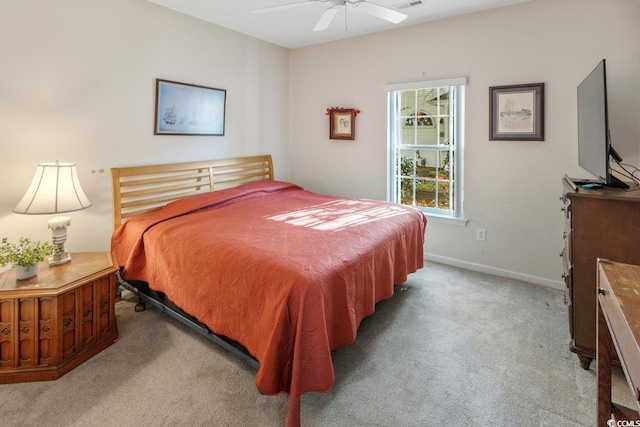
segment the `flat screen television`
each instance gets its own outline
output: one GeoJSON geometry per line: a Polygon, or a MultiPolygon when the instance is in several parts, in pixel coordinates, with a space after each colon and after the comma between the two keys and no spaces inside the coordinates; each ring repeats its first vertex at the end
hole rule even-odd
{"type": "Polygon", "coordinates": [[[612,175],[610,165],[611,156],[618,162],[623,161],[611,145],[608,118],[607,88],[606,77],[606,66],[604,58],[587,77],[579,85],[577,89],[578,111],[578,132],[579,166],[595,176],[598,180],[573,180],[575,184],[597,183],[606,186],[628,188],[627,184],[612,175]]]}

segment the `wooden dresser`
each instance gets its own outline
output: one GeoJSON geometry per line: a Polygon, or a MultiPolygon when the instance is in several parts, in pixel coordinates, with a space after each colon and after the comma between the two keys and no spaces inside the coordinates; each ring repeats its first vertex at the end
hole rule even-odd
{"type": "Polygon", "coordinates": [[[582,367],[587,370],[596,356],[596,320],[597,258],[614,260],[623,263],[640,265],[640,190],[633,191],[614,188],[594,189],[573,188],[567,180],[563,179],[562,209],[564,213],[565,225],[564,237],[565,246],[561,254],[564,266],[564,279],[568,290],[569,322],[572,341],[570,350],[578,355],[582,367]]]}
{"type": "Polygon", "coordinates": [[[19,382],[55,379],[77,366],[116,341],[118,337],[115,310],[117,261],[111,252],[71,253],[71,262],[51,267],[45,262],[40,263],[38,275],[30,279],[17,281],[13,269],[0,274],[0,384],[19,382]]]}

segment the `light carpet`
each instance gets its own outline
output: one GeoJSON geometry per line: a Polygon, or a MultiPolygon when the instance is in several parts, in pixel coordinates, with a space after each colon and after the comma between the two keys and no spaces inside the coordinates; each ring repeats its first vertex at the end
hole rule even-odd
{"type": "MultiPolygon", "coordinates": [[[[336,382],[327,393],[308,393],[302,397],[302,426],[593,426],[596,412],[596,381],[594,368],[585,372],[569,349],[568,315],[562,292],[522,282],[474,272],[429,262],[400,287],[391,299],[378,304],[376,312],[362,322],[356,342],[333,353],[336,382]]],[[[255,369],[155,309],[136,314],[133,308],[138,299],[128,292],[116,306],[120,340],[56,381],[0,385],[0,425],[11,426],[283,426],[288,396],[262,396],[254,386],[255,369]]],[[[613,398],[626,404],[633,405],[622,373],[616,370],[613,398]]]]}

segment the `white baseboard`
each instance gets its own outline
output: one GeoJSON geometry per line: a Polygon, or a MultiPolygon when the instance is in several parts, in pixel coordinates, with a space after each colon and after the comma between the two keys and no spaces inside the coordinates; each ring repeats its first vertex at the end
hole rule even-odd
{"type": "Polygon", "coordinates": [[[562,291],[566,288],[564,281],[558,280],[557,281],[549,279],[526,274],[503,269],[486,265],[461,260],[433,254],[426,253],[425,256],[425,260],[462,268],[473,271],[509,278],[535,284],[562,291]]]}

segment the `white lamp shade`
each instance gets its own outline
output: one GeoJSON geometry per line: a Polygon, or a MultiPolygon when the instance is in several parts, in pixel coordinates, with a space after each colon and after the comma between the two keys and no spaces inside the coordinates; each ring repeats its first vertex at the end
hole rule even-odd
{"type": "Polygon", "coordinates": [[[32,182],[24,196],[13,210],[15,213],[28,214],[48,214],[68,212],[88,208],[91,204],[81,187],[78,178],[75,163],[39,163],[32,182]]]}

